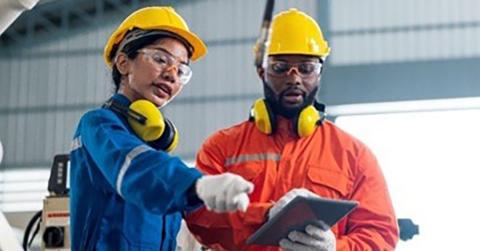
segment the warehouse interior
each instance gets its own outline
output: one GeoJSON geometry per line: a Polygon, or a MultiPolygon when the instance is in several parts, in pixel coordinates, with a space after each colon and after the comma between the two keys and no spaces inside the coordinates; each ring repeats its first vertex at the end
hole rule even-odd
{"type": "MultiPolygon", "coordinates": [[[[309,14],[318,22],[332,50],[324,66],[318,100],[325,104],[328,119],[366,144],[376,155],[388,185],[397,217],[411,220],[421,230],[411,239],[399,241],[396,250],[470,250],[475,243],[480,203],[473,198],[479,189],[480,167],[477,160],[480,122],[480,2],[473,0],[388,0],[289,0],[275,2],[275,13],[294,8],[309,14]]],[[[0,207],[20,244],[29,220],[42,208],[55,155],[68,154],[76,127],[82,114],[103,104],[114,92],[110,71],[102,61],[103,48],[110,34],[125,17],[141,7],[157,5],[172,6],[208,46],[208,55],[192,66],[193,76],[180,95],[161,112],[174,122],[180,133],[179,147],[172,153],[193,166],[197,152],[207,137],[216,131],[247,119],[253,101],[263,96],[263,89],[254,67],[254,45],[258,38],[266,0],[41,0],[29,7],[17,8],[17,14],[0,35],[0,141],[3,148],[3,160],[0,164],[0,207]]],[[[15,0],[8,0],[0,9],[4,13],[14,5],[15,0]]],[[[30,250],[40,250],[39,237],[30,250]]]]}

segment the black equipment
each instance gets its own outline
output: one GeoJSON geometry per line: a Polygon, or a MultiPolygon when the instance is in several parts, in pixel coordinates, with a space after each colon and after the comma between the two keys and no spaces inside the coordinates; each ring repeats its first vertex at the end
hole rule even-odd
{"type": "Polygon", "coordinates": [[[265,60],[265,53],[269,38],[270,30],[270,25],[272,18],[274,7],[274,0],[267,0],[267,1],[263,17],[262,24],[260,32],[260,35],[256,43],[255,48],[255,65],[257,69],[262,67],[263,63],[265,60]]]}

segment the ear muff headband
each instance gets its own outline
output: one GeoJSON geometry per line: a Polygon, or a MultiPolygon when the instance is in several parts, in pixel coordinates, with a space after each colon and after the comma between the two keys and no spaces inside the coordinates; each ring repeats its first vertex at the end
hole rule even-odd
{"type": "Polygon", "coordinates": [[[173,123],[169,120],[165,118],[165,129],[160,138],[150,143],[151,147],[152,146],[156,149],[162,149],[168,152],[173,151],[176,147],[179,141],[178,132],[176,128],[173,123]]]}
{"type": "Polygon", "coordinates": [[[117,102],[112,99],[108,100],[103,106],[103,107],[112,109],[113,110],[125,116],[130,117],[140,124],[145,124],[147,118],[141,114],[133,110],[127,109],[129,108],[117,102]]]}
{"type": "Polygon", "coordinates": [[[179,138],[178,132],[173,123],[167,119],[165,119],[158,108],[151,102],[147,100],[138,100],[134,102],[128,107],[127,107],[112,99],[104,104],[104,107],[109,108],[121,114],[126,117],[129,124],[132,129],[138,137],[147,142],[150,142],[156,149],[160,149],[169,152],[174,150],[178,144],[179,138]]]}
{"type": "Polygon", "coordinates": [[[168,134],[166,129],[165,132],[162,136],[163,138],[163,135],[166,135],[165,139],[159,139],[166,143],[164,148],[161,148],[166,150],[164,151],[170,152],[174,150],[177,146],[179,141],[179,134],[176,127],[174,125],[170,120],[166,119],[165,120],[166,124],[167,124],[166,128],[168,128],[168,134]]]}
{"type": "MultiPolygon", "coordinates": [[[[304,108],[296,119],[294,119],[293,124],[295,132],[301,137],[310,136],[315,130],[316,126],[321,124],[325,117],[324,113],[325,105],[315,102],[314,105],[310,105],[304,108]]],[[[263,133],[269,135],[275,132],[276,126],[276,121],[275,116],[273,112],[268,103],[263,99],[257,99],[253,105],[250,112],[250,120],[254,122],[257,128],[263,133]]]]}

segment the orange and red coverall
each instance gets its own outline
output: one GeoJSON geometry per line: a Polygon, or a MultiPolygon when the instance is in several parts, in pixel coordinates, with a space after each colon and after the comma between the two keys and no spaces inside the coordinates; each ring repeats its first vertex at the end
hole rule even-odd
{"type": "Polygon", "coordinates": [[[262,133],[255,127],[254,123],[246,121],[230,128],[217,132],[205,142],[197,157],[197,165],[204,173],[213,174],[228,172],[237,174],[254,183],[255,188],[250,197],[251,202],[246,213],[216,213],[207,211],[203,208],[188,215],[186,219],[189,229],[202,244],[216,250],[265,250],[272,251],[281,250],[277,247],[249,246],[245,244],[246,239],[267,220],[268,211],[275,202],[293,188],[305,188],[323,197],[358,201],[359,205],[353,212],[331,228],[337,239],[337,250],[374,251],[393,250],[398,240],[398,229],[392,205],[384,178],[375,158],[366,146],[328,121],[319,126],[311,136],[300,138],[294,133],[292,125],[289,120],[279,118],[276,132],[270,136],[262,133]]]}

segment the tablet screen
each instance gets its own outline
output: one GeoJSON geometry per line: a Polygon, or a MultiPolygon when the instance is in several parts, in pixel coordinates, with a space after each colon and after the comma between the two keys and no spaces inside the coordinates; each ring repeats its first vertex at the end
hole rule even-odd
{"type": "Polygon", "coordinates": [[[322,221],[327,225],[331,227],[355,208],[359,203],[355,201],[337,200],[322,198],[309,198],[301,196],[298,196],[290,202],[276,215],[265,223],[247,240],[247,244],[278,246],[279,241],[283,238],[286,238],[289,233],[294,230],[300,231],[304,231],[306,226],[310,224],[319,226],[318,221],[322,221]]]}

